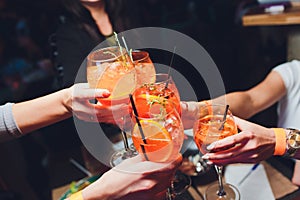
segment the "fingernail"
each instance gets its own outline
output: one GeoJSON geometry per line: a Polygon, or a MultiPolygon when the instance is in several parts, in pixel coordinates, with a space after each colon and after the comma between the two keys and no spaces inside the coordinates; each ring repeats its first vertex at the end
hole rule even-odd
{"type": "Polygon", "coordinates": [[[212,165],[214,163],[212,161],[208,161],[206,162],[208,165],[212,165]]]}
{"type": "Polygon", "coordinates": [[[109,97],[110,96],[110,92],[108,91],[104,91],[102,95],[104,96],[102,97],[109,97]]]}
{"type": "Polygon", "coordinates": [[[215,143],[211,143],[208,147],[207,145],[207,150],[209,150],[209,151],[213,149],[215,145],[215,143]]]}

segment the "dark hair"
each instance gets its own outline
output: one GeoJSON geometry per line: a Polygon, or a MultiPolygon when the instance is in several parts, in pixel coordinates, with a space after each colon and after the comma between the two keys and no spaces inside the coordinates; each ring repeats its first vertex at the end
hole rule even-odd
{"type": "Polygon", "coordinates": [[[97,30],[93,23],[92,25],[91,23],[91,19],[93,22],[93,19],[89,11],[81,4],[80,0],[62,0],[62,3],[67,12],[66,17],[71,19],[72,20],[77,22],[79,27],[82,28],[84,28],[94,39],[98,39],[98,33],[95,31],[97,30]]]}
{"type": "MultiPolygon", "coordinates": [[[[135,26],[134,18],[131,17],[132,13],[128,10],[131,6],[128,4],[133,0],[129,1],[121,0],[105,0],[105,9],[111,21],[114,31],[118,32],[126,30],[135,26]]],[[[99,39],[99,34],[98,29],[95,25],[95,23],[90,23],[94,21],[89,11],[85,8],[79,0],[62,0],[63,5],[70,15],[70,16],[74,21],[78,22],[78,25],[85,29],[94,39],[99,39]]]]}

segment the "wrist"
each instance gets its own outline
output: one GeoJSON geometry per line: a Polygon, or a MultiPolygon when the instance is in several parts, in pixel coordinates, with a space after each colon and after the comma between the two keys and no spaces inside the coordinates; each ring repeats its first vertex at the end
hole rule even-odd
{"type": "Polygon", "coordinates": [[[73,112],[72,105],[72,100],[73,92],[72,88],[74,87],[69,87],[71,88],[67,88],[60,91],[63,93],[62,98],[63,98],[61,102],[62,102],[62,106],[63,106],[65,110],[63,111],[67,114],[72,115],[72,110],[73,112]]]}
{"type": "Polygon", "coordinates": [[[82,190],[82,194],[83,200],[99,200],[97,199],[105,200],[110,198],[109,193],[108,195],[109,190],[106,189],[106,185],[104,181],[102,181],[102,177],[95,182],[90,185],[82,190]],[[100,183],[101,182],[103,183],[100,183]]]}

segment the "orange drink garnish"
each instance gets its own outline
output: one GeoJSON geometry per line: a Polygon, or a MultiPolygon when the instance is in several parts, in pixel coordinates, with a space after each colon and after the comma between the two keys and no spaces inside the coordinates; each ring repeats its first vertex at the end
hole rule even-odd
{"type": "Polygon", "coordinates": [[[141,135],[140,130],[137,123],[135,126],[132,133],[132,139],[135,146],[139,153],[146,155],[148,160],[155,162],[165,162],[171,159],[172,158],[173,150],[174,149],[171,136],[164,126],[157,122],[152,120],[141,120],[140,122],[145,138],[143,139],[141,135]]]}
{"type": "Polygon", "coordinates": [[[174,106],[179,114],[181,114],[181,112],[180,101],[175,93],[169,88],[165,88],[164,85],[150,84],[145,84],[139,88],[136,89],[133,95],[139,115],[142,117],[150,117],[154,114],[158,114],[158,112],[166,111],[168,113],[174,106]]]}

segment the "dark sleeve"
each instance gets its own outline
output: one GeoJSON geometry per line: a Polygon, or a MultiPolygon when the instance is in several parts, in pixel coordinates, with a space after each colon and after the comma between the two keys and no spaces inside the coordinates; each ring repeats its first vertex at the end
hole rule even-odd
{"type": "Polygon", "coordinates": [[[57,48],[58,53],[57,58],[57,64],[63,66],[63,87],[68,87],[74,84],[75,78],[77,82],[86,82],[86,69],[84,64],[82,65],[85,58],[88,54],[94,47],[94,43],[86,32],[77,27],[74,25],[65,24],[56,32],[57,48]],[[76,78],[78,74],[80,68],[80,75],[76,78]]]}

